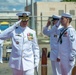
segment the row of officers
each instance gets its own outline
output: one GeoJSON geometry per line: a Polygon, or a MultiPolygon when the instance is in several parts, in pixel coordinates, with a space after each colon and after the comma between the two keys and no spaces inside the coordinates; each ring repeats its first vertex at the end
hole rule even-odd
{"type": "MultiPolygon", "coordinates": [[[[10,56],[9,65],[11,67],[13,75],[34,75],[34,71],[35,69],[38,73],[38,69],[40,57],[39,54],[40,56],[39,48],[36,35],[36,32],[28,27],[28,24],[30,12],[27,11],[23,12],[17,13],[18,19],[18,21],[13,25],[5,30],[0,34],[0,40],[5,40],[11,38],[12,42],[12,51],[10,56]]],[[[73,67],[74,67],[75,63],[76,48],[75,44],[76,46],[76,32],[74,28],[73,28],[71,24],[72,18],[71,14],[67,13],[64,13],[60,16],[62,17],[55,15],[52,16],[52,20],[50,22],[50,18],[48,21],[46,25],[43,29],[43,34],[49,36],[50,38],[50,42],[51,50],[50,55],[51,63],[52,67],[53,75],[71,75],[73,67]],[[50,30],[49,27],[51,24],[52,26],[52,27],[50,30]]],[[[1,46],[2,42],[0,45],[1,46]]],[[[1,48],[0,50],[1,52],[1,48]]]]}

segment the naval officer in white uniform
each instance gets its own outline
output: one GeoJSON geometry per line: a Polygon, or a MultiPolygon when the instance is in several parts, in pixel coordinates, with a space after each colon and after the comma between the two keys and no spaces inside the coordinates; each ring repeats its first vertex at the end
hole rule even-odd
{"type": "Polygon", "coordinates": [[[13,75],[34,75],[34,68],[38,67],[39,61],[39,47],[37,42],[36,33],[35,31],[31,29],[27,26],[28,24],[28,23],[30,12],[19,12],[21,13],[17,13],[18,18],[19,16],[19,21],[15,23],[15,24],[4,31],[2,32],[4,33],[0,34],[0,39],[4,39],[3,40],[10,38],[12,39],[12,51],[10,57],[9,64],[12,69],[13,73],[13,75]]]}
{"type": "Polygon", "coordinates": [[[76,50],[76,32],[72,25],[71,24],[72,18],[71,14],[67,13],[63,13],[61,16],[61,25],[64,27],[60,29],[60,35],[58,40],[59,44],[59,53],[60,57],[61,69],[62,75],[71,75],[72,70],[75,64],[75,60],[76,50]]]}
{"type": "Polygon", "coordinates": [[[50,55],[51,63],[52,67],[53,75],[61,75],[60,64],[60,63],[57,57],[58,57],[58,43],[57,45],[58,37],[58,33],[57,32],[60,27],[61,29],[59,18],[60,20],[60,17],[56,15],[54,15],[52,16],[52,20],[50,23],[50,20],[48,20],[48,22],[46,26],[44,27],[43,32],[44,34],[50,37],[50,42],[51,50],[50,55]],[[53,23],[52,26],[53,25],[51,29],[49,29],[49,27],[51,24],[51,22],[53,23]]]}

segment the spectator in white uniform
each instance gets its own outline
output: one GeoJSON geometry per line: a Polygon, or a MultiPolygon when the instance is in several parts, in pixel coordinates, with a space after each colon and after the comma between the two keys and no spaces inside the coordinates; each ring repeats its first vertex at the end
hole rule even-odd
{"type": "Polygon", "coordinates": [[[62,75],[71,75],[72,70],[75,64],[75,60],[76,48],[76,32],[72,25],[71,24],[72,18],[71,14],[67,13],[63,13],[61,16],[61,25],[64,27],[60,29],[60,33],[58,41],[59,43],[59,53],[60,57],[61,69],[62,75]]]}
{"type": "Polygon", "coordinates": [[[50,37],[50,44],[51,50],[50,55],[51,63],[52,67],[53,75],[61,75],[60,67],[60,63],[58,57],[57,59],[58,55],[58,43],[57,45],[58,37],[58,33],[57,32],[59,28],[60,28],[62,27],[58,25],[60,25],[60,20],[59,22],[60,16],[54,15],[52,17],[52,21],[48,20],[47,25],[44,27],[43,32],[44,34],[50,37]],[[50,27],[48,26],[53,25],[51,29],[48,28],[50,27]],[[53,24],[51,24],[51,23],[52,23],[53,24]],[[57,30],[57,28],[58,28],[58,29],[57,30]]]}
{"type": "Polygon", "coordinates": [[[39,63],[39,47],[37,42],[36,33],[36,32],[28,27],[28,23],[30,12],[24,11],[26,12],[23,12],[17,13],[18,18],[19,16],[19,21],[15,23],[15,24],[4,31],[2,32],[4,33],[0,34],[0,39],[4,39],[3,40],[10,38],[12,39],[12,51],[10,57],[9,64],[12,69],[13,75],[34,75],[34,68],[37,68],[39,63]]]}
{"type": "MultiPolygon", "coordinates": [[[[3,41],[5,40],[1,40],[0,38],[0,63],[3,63],[3,41]]],[[[1,35],[1,31],[0,29],[0,33],[1,35]]]]}

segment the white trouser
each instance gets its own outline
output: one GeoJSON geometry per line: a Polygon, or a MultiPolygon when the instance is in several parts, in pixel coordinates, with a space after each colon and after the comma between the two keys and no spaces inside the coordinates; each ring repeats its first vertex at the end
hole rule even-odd
{"type": "Polygon", "coordinates": [[[66,59],[61,60],[61,69],[62,75],[71,75],[73,67],[74,67],[75,63],[75,58],[74,61],[69,61],[69,60],[65,58],[66,59]],[[73,63],[72,64],[72,62],[73,62],[73,63]]]}
{"type": "Polygon", "coordinates": [[[34,75],[34,69],[30,69],[25,71],[14,69],[12,69],[13,73],[13,75],[34,75]]]}
{"type": "Polygon", "coordinates": [[[61,75],[60,63],[56,61],[51,61],[52,68],[53,74],[54,75],[61,75]]]}
{"type": "Polygon", "coordinates": [[[1,46],[0,47],[0,62],[4,62],[2,60],[3,54],[3,50],[1,46]]]}

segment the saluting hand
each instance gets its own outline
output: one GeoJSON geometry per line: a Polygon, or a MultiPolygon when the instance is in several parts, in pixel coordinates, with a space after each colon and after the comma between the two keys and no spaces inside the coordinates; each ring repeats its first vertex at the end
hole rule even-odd
{"type": "Polygon", "coordinates": [[[23,19],[19,20],[14,24],[18,25],[22,20],[23,19]]]}
{"type": "Polygon", "coordinates": [[[51,21],[49,19],[46,26],[49,27],[51,25],[51,21]]]}

